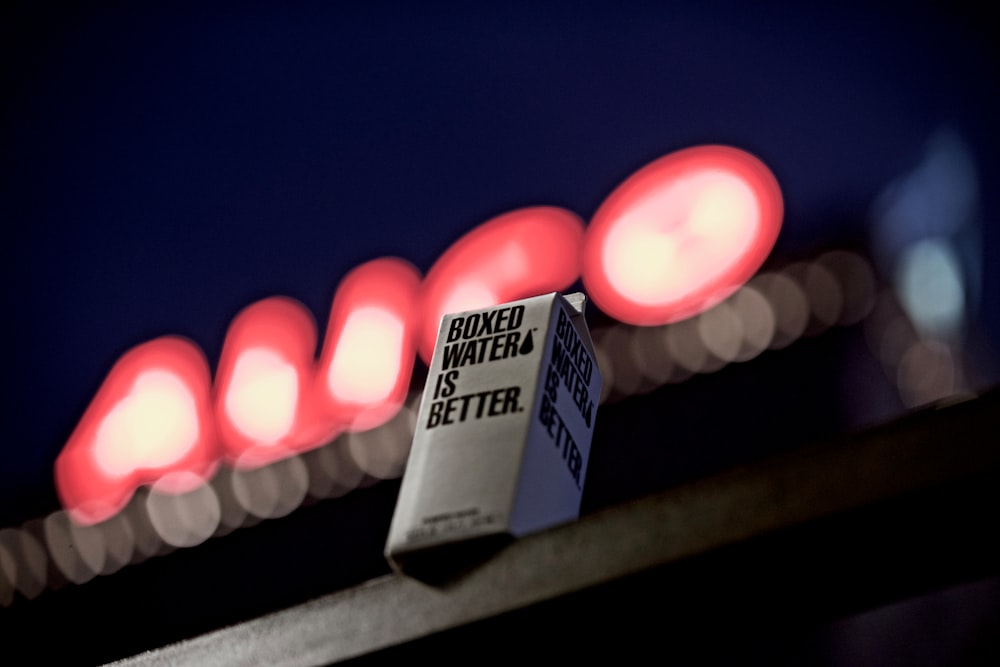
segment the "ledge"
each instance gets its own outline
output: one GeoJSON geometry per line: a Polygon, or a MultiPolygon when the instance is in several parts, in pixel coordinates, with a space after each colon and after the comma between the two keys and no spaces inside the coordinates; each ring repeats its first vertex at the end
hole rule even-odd
{"type": "Polygon", "coordinates": [[[1000,552],[991,539],[1000,513],[1000,392],[995,390],[961,402],[920,410],[892,423],[849,437],[811,446],[750,466],[742,467],[587,516],[578,521],[513,542],[488,559],[444,582],[432,583],[401,575],[390,575],[268,615],[114,663],[118,665],[310,665],[471,655],[469,651],[486,651],[490,657],[516,658],[537,642],[535,650],[566,658],[670,645],[674,655],[727,652],[736,638],[803,631],[852,613],[948,587],[991,579],[1000,573],[1000,552]]]}

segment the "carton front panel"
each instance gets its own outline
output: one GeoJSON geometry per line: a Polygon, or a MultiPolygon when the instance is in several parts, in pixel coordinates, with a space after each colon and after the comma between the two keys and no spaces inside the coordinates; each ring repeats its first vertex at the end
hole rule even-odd
{"type": "Polygon", "coordinates": [[[496,532],[506,532],[537,384],[544,336],[547,330],[551,300],[539,297],[480,312],[444,316],[421,404],[409,463],[403,481],[390,535],[390,552],[496,532]]]}

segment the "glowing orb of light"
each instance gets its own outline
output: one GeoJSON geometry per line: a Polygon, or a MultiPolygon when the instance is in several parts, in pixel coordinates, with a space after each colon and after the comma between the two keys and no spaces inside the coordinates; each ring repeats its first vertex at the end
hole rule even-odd
{"type": "Polygon", "coordinates": [[[307,448],[322,445],[323,435],[308,400],[315,374],[317,334],[315,321],[305,305],[289,297],[275,296],[258,301],[245,308],[234,318],[227,332],[215,381],[215,415],[221,446],[227,462],[243,467],[254,467],[275,461],[307,448]]]}
{"type": "Polygon", "coordinates": [[[421,358],[429,364],[441,319],[446,313],[488,307],[514,300],[565,289],[578,279],[580,274],[580,251],[583,240],[583,222],[576,214],[562,208],[546,206],[518,209],[490,219],[464,235],[447,249],[429,270],[422,285],[420,300],[422,317],[418,346],[421,358]]]}
{"type": "Polygon", "coordinates": [[[368,306],[357,309],[348,315],[335,350],[327,378],[328,387],[337,400],[364,403],[373,403],[387,399],[394,388],[404,361],[397,352],[402,349],[406,331],[404,321],[397,315],[383,308],[368,306]]]}
{"type": "Polygon", "coordinates": [[[168,369],[152,369],[141,374],[137,377],[130,392],[118,402],[101,421],[96,438],[95,458],[102,470],[113,476],[122,476],[139,467],[161,468],[177,461],[194,446],[198,438],[199,426],[194,398],[181,380],[168,369]]]}
{"type": "Polygon", "coordinates": [[[234,425],[241,433],[265,445],[275,444],[290,431],[293,425],[297,406],[299,400],[298,373],[293,365],[285,361],[279,354],[266,348],[251,348],[240,355],[233,370],[232,387],[224,399],[225,412],[232,420],[234,425]]]}
{"type": "Polygon", "coordinates": [[[174,336],[165,336],[135,347],[117,360],[55,462],[56,489],[63,505],[75,521],[86,524],[96,523],[111,517],[121,509],[139,486],[169,479],[164,489],[174,493],[184,492],[204,482],[217,468],[218,448],[210,398],[210,376],[207,361],[199,349],[188,340],[174,336]]]}
{"type": "Polygon", "coordinates": [[[780,189],[772,173],[759,159],[741,150],[721,145],[706,145],[678,151],[653,162],[631,175],[601,204],[586,232],[582,256],[583,281],[589,297],[607,314],[625,323],[647,326],[666,324],[698,314],[729,296],[761,266],[777,239],[784,211],[780,189]]]}
{"type": "Polygon", "coordinates": [[[334,428],[358,431],[376,427],[392,418],[402,406],[409,386],[415,349],[415,334],[418,322],[417,296],[421,274],[409,263],[399,258],[379,258],[356,267],[341,281],[333,300],[314,391],[318,409],[334,428]]]}

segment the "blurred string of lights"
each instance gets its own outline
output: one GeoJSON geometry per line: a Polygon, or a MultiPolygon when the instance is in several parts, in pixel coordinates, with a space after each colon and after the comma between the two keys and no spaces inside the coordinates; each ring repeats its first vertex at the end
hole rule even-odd
{"type": "Polygon", "coordinates": [[[369,431],[393,417],[404,403],[416,357],[429,364],[443,314],[487,307],[531,296],[565,290],[580,279],[593,304],[618,321],[644,326],[662,325],[695,316],[729,296],[760,268],[776,241],[784,214],[779,184],[766,165],[749,153],[729,146],[703,145],[672,152],[642,167],[613,189],[587,225],[576,213],[556,206],[530,206],[503,213],[470,230],[447,248],[423,277],[408,261],[388,256],[352,268],[337,287],[317,360],[318,329],[309,309],[289,296],[268,297],[246,307],[231,321],[214,378],[207,359],[194,340],[167,334],[133,347],[113,365],[54,463],[56,492],[72,520],[84,524],[102,523],[121,510],[143,485],[178,495],[195,490],[213,476],[221,464],[250,470],[322,446],[340,434],[369,431]]]}
{"type": "MultiPolygon", "coordinates": [[[[963,390],[961,363],[940,342],[921,335],[890,287],[881,285],[869,260],[855,251],[830,250],[813,259],[762,272],[722,302],[694,317],[659,327],[641,327],[617,322],[593,329],[599,366],[605,379],[601,403],[610,403],[754,359],[835,327],[862,326],[866,340],[906,406],[914,407],[953,396],[963,390]]],[[[367,431],[342,434],[329,444],[253,469],[222,466],[208,482],[183,494],[166,493],[141,487],[121,513],[89,527],[73,521],[63,509],[15,527],[0,529],[0,605],[9,606],[18,598],[33,599],[46,591],[83,583],[175,550],[194,547],[212,538],[287,515],[302,506],[337,497],[378,482],[400,477],[404,470],[415,425],[422,387],[411,387],[402,409],[387,423],[367,431]]]]}
{"type": "MultiPolygon", "coordinates": [[[[627,202],[618,212],[614,192],[595,215],[582,250],[584,286],[613,321],[592,330],[603,381],[601,403],[610,403],[749,361],[835,327],[861,326],[869,349],[904,407],[910,408],[969,394],[992,374],[969,349],[971,310],[978,301],[981,254],[978,177],[970,152],[957,134],[947,128],[929,138],[921,163],[889,185],[875,201],[871,239],[874,259],[840,248],[753,275],[774,239],[749,252],[757,257],[740,265],[736,290],[708,308],[704,294],[734,277],[720,272],[709,277],[697,302],[685,303],[683,292],[645,293],[643,284],[665,284],[675,277],[629,262],[650,255],[676,257],[678,236],[663,239],[647,222],[642,197],[627,202]],[[619,282],[603,279],[608,248],[625,249],[619,282]],[[655,323],[640,321],[657,299],[668,305],[672,315],[655,323]],[[610,297],[630,292],[638,298],[611,303],[610,297]]],[[[422,388],[409,374],[391,417],[371,416],[379,425],[341,431],[320,446],[245,465],[241,454],[212,467],[210,477],[168,477],[169,484],[138,485],[122,508],[99,521],[79,522],[64,509],[0,531],[0,606],[114,573],[121,568],[291,513],[301,506],[338,497],[379,481],[401,477],[406,464],[422,388]]],[[[523,226],[519,214],[499,217],[507,229],[494,235],[495,225],[454,245],[424,279],[434,313],[511,300],[575,272],[576,265],[551,267],[542,285],[524,285],[536,277],[532,243],[512,243],[511,227],[522,240],[538,241],[538,222],[523,226]],[[511,281],[490,260],[497,257],[524,270],[511,281]],[[448,273],[465,275],[466,281],[447,291],[448,273]]],[[[731,209],[695,199],[690,212],[695,233],[729,239],[731,209]]],[[[634,192],[649,175],[679,183],[676,158],[657,161],[633,175],[617,192],[634,192]]],[[[575,223],[557,209],[534,209],[544,215],[554,243],[577,239],[575,223]]],[[[721,181],[709,184],[724,202],[739,202],[743,196],[740,183],[721,181]]],[[[283,370],[263,357],[256,358],[265,372],[281,379],[283,370]]],[[[419,346],[432,349],[434,330],[424,330],[419,346]]],[[[348,347],[367,344],[369,336],[348,336],[348,347]]],[[[730,258],[746,259],[746,245],[730,251],[730,258]]],[[[397,290],[380,289],[379,299],[392,299],[397,290]]],[[[296,339],[311,350],[309,330],[296,339]]],[[[394,285],[407,284],[413,278],[404,271],[394,285]]],[[[331,323],[339,316],[335,299],[331,323]]]]}

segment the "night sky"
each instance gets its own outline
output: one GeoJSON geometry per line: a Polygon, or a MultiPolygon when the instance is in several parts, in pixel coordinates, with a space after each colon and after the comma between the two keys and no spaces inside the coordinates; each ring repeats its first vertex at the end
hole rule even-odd
{"type": "Polygon", "coordinates": [[[658,156],[700,143],[727,143],[754,153],[772,168],[784,190],[787,218],[774,256],[794,256],[867,235],[871,209],[880,191],[918,164],[935,132],[949,131],[967,147],[978,174],[984,263],[976,324],[987,341],[1000,340],[995,237],[1000,205],[995,188],[1000,162],[997,50],[985,20],[960,3],[694,3],[506,3],[502,6],[387,3],[12,3],[0,19],[3,77],[0,92],[0,196],[5,434],[0,441],[0,527],[18,524],[56,509],[51,470],[55,457],[115,360],[132,346],[164,334],[183,334],[198,343],[214,365],[229,321],[241,308],[263,297],[281,293],[303,301],[323,324],[336,284],[355,265],[383,255],[400,255],[424,271],[461,234],[495,215],[526,205],[561,205],[588,219],[620,180],[658,156]]]}

